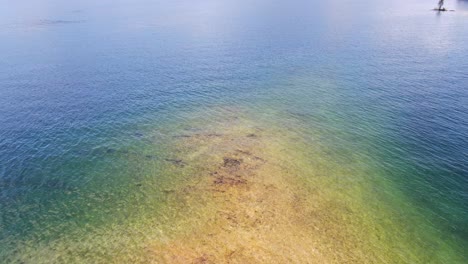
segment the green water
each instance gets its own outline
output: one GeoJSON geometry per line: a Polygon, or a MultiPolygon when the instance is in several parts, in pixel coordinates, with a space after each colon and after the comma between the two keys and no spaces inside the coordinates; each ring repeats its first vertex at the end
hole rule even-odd
{"type": "MultiPolygon", "coordinates": [[[[329,235],[344,244],[358,243],[354,251],[364,255],[370,263],[378,262],[463,263],[463,240],[443,232],[437,224],[437,219],[421,208],[417,208],[407,194],[399,188],[399,180],[386,164],[399,161],[385,152],[385,146],[376,147],[375,138],[383,137],[383,131],[379,130],[379,118],[373,116],[369,118],[345,119],[335,110],[342,103],[330,91],[339,88],[332,81],[302,76],[290,76],[286,82],[282,81],[270,88],[271,94],[262,100],[254,97],[236,104],[216,104],[177,113],[177,119],[138,128],[138,137],[121,145],[95,150],[106,154],[102,160],[79,164],[80,170],[94,175],[88,182],[72,185],[48,198],[60,201],[27,208],[15,213],[18,218],[28,217],[29,221],[18,221],[17,232],[28,229],[20,239],[6,237],[3,254],[11,261],[43,263],[58,262],[144,262],[152,261],[145,250],[148,244],[158,241],[170,240],[171,235],[188,230],[193,223],[187,219],[203,205],[195,201],[188,204],[181,198],[168,195],[175,189],[191,181],[204,170],[204,156],[217,136],[233,130],[260,133],[270,147],[281,150],[274,153],[275,163],[287,167],[297,174],[305,189],[312,191],[325,211],[324,216],[330,224],[345,227],[346,233],[329,232],[329,235]],[[201,134],[214,135],[194,145],[185,145],[183,140],[201,134]],[[314,97],[305,98],[303,89],[315,89],[314,97]],[[46,214],[37,214],[37,210],[47,210],[46,214]],[[289,100],[277,100],[287,94],[289,100]],[[313,107],[301,109],[306,104],[313,107]],[[357,133],[349,133],[357,128],[357,133]]],[[[29,199],[39,199],[45,195],[38,191],[29,194],[29,199]]],[[[353,261],[346,253],[339,261],[353,261]]],[[[412,171],[410,166],[403,171],[412,171]]],[[[214,149],[208,152],[224,151],[214,149]]]]}

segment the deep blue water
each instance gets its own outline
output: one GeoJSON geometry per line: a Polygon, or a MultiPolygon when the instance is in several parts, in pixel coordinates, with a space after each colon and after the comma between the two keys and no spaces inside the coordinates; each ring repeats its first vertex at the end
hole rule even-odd
{"type": "Polygon", "coordinates": [[[447,1],[447,6],[456,12],[437,13],[430,10],[436,3],[421,0],[401,1],[261,1],[202,0],[196,1],[78,1],[74,3],[49,0],[24,2],[3,1],[0,13],[0,223],[0,240],[8,241],[33,235],[43,236],[27,219],[47,219],[47,208],[57,206],[61,201],[63,192],[93,188],[112,179],[119,185],[120,174],[133,170],[114,153],[134,145],[151,130],[160,129],[161,138],[172,136],[173,131],[164,130],[165,124],[184,122],[184,113],[220,104],[233,105],[268,105],[301,113],[310,125],[339,128],[348,142],[365,140],[382,170],[407,196],[417,211],[428,217],[441,232],[468,247],[468,3],[464,1],[447,1]],[[335,89],[320,88],[317,79],[333,83],[335,89]]]}

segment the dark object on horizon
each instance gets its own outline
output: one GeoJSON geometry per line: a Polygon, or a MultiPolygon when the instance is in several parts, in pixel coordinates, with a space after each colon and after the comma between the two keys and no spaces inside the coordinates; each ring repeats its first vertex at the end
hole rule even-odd
{"type": "Polygon", "coordinates": [[[446,9],[444,7],[443,9],[444,1],[445,0],[439,0],[438,4],[439,8],[437,8],[441,11],[446,9]]]}
{"type": "Polygon", "coordinates": [[[438,4],[438,8],[435,8],[432,10],[437,11],[455,11],[453,10],[449,10],[444,7],[443,8],[444,2],[444,0],[439,0],[438,4]]]}

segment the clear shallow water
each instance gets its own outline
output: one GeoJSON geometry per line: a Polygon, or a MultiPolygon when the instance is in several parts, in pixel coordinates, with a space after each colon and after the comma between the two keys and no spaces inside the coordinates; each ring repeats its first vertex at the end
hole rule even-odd
{"type": "MultiPolygon", "coordinates": [[[[468,208],[467,204],[468,182],[468,95],[467,4],[461,0],[446,3],[457,12],[438,14],[428,10],[434,6],[423,1],[372,2],[336,1],[321,3],[306,1],[271,3],[267,1],[194,1],[162,2],[140,1],[63,3],[59,1],[33,1],[27,4],[9,4],[0,13],[0,123],[0,221],[1,257],[13,262],[21,254],[34,256],[32,245],[46,245],[63,240],[79,241],[86,234],[111,232],[113,223],[126,223],[129,218],[147,219],[159,212],[165,218],[164,189],[183,176],[167,160],[177,159],[173,142],[196,123],[214,127],[225,112],[211,110],[219,107],[236,108],[247,112],[246,118],[266,127],[286,128],[292,137],[306,145],[290,147],[300,153],[312,153],[310,163],[322,156],[337,163],[323,171],[346,182],[364,178],[337,172],[332,168],[338,164],[352,172],[367,171],[356,164],[358,159],[374,175],[371,193],[385,206],[398,208],[403,205],[408,228],[428,249],[416,258],[421,261],[466,260],[468,208]]],[[[138,248],[138,241],[126,241],[125,246],[138,248]]],[[[135,226],[148,227],[143,222],[135,226]]]]}

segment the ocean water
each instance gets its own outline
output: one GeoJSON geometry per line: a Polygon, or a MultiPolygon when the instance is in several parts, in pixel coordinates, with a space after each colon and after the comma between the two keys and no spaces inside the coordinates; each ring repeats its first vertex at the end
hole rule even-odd
{"type": "MultiPolygon", "coordinates": [[[[56,0],[36,0],[25,2],[2,1],[0,22],[0,263],[136,263],[228,261],[231,256],[233,263],[267,262],[270,252],[280,252],[277,262],[364,263],[468,263],[468,228],[468,2],[460,0],[445,3],[453,12],[434,13],[435,1],[355,1],[343,0],[321,1],[143,0],[65,2],[56,0]],[[219,208],[232,212],[249,210],[245,204],[219,202],[213,192],[243,195],[235,186],[246,183],[243,179],[214,188],[203,178],[224,160],[224,167],[215,171],[227,179],[235,160],[244,162],[238,173],[253,174],[274,187],[260,209],[273,214],[269,233],[238,218],[231,238],[224,230],[209,239],[204,235],[226,224],[211,219],[219,208]],[[233,242],[224,249],[233,251],[222,258],[220,249],[198,247],[197,237],[221,244],[238,239],[262,249],[243,252],[233,242]],[[294,225],[274,213],[276,207],[298,218],[294,225]],[[288,249],[300,236],[307,253],[288,249]],[[304,216],[288,208],[291,196],[304,216]],[[276,245],[280,234],[291,244],[276,245]],[[258,238],[242,237],[249,231],[258,238]]],[[[265,195],[259,181],[251,178],[250,194],[265,195]]],[[[252,213],[260,221],[270,220],[252,213]]]]}

